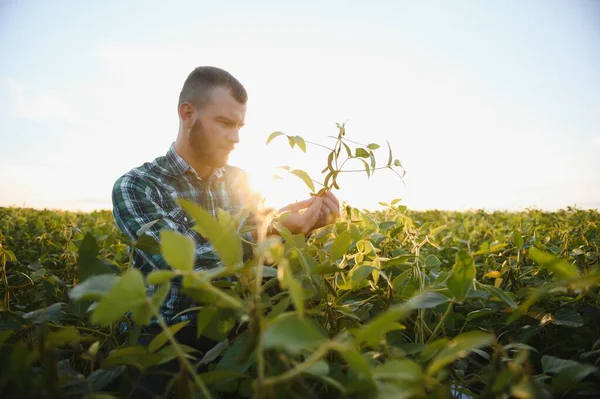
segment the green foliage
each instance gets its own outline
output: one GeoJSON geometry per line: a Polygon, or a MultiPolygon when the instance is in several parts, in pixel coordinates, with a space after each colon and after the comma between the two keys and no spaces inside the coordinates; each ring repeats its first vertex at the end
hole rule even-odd
{"type": "Polygon", "coordinates": [[[376,170],[383,169],[390,169],[402,179],[405,172],[399,160],[393,159],[392,150],[388,142],[388,161],[385,167],[377,167],[377,163],[374,151],[381,147],[377,143],[362,144],[347,138],[345,124],[337,124],[338,132],[337,137],[330,136],[330,138],[336,140],[332,148],[307,141],[299,136],[290,136],[278,131],[272,133],[268,138],[266,142],[268,144],[278,137],[287,137],[289,145],[293,149],[296,145],[306,154],[306,143],[316,145],[324,148],[330,151],[327,160],[327,164],[321,172],[324,176],[322,183],[310,177],[308,173],[303,170],[297,169],[292,169],[288,166],[279,167],[302,179],[313,194],[315,190],[315,183],[319,184],[322,188],[314,195],[321,195],[325,192],[334,188],[339,189],[337,181],[338,176],[342,173],[347,173],[362,172],[362,170],[350,169],[343,168],[347,162],[353,160],[359,161],[362,165],[366,174],[370,178],[376,170]],[[400,168],[402,172],[400,175],[394,168],[400,168]],[[353,151],[351,146],[359,145],[353,151]],[[342,149],[344,149],[345,158],[342,153],[342,149]]]}
{"type": "MultiPolygon", "coordinates": [[[[130,268],[129,241],[117,231],[110,213],[79,214],[0,208],[0,298],[0,397],[127,397],[131,383],[127,368],[146,369],[173,359],[184,368],[173,377],[178,381],[190,380],[189,389],[198,396],[218,398],[226,393],[247,397],[398,397],[411,398],[448,397],[459,392],[475,397],[496,398],[598,397],[600,353],[599,267],[600,257],[600,216],[597,211],[565,210],[549,213],[532,210],[524,212],[411,212],[397,200],[385,202],[385,210],[371,213],[347,206],[340,221],[314,232],[306,240],[292,236],[254,244],[255,257],[243,260],[235,217],[221,212],[215,218],[195,205],[181,203],[196,221],[196,229],[210,241],[225,267],[195,271],[193,248],[185,235],[165,230],[155,248],[163,252],[172,268],[144,274],[130,268]],[[134,345],[137,325],[150,323],[168,294],[171,284],[179,284],[197,302],[185,312],[196,315],[194,321],[168,326],[146,347],[134,345]],[[174,333],[195,324],[198,334],[220,342],[204,354],[178,343],[174,333]],[[147,286],[152,285],[155,293],[148,298],[147,286]],[[123,323],[130,327],[125,333],[119,329],[123,323]],[[195,366],[207,367],[201,372],[193,371],[195,366]]],[[[349,147],[350,156],[359,155],[372,172],[370,155],[349,147]]],[[[366,152],[378,150],[373,143],[359,147],[366,152]]],[[[153,244],[137,241],[136,247],[150,249],[153,244]]],[[[349,155],[342,140],[339,152],[349,155]]],[[[293,136],[294,147],[304,142],[293,136]]]]}

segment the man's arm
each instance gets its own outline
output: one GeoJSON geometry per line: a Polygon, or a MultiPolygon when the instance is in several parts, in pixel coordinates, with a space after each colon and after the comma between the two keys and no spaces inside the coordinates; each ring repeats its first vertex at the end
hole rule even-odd
{"type": "MultiPolygon", "coordinates": [[[[142,179],[135,176],[125,175],[117,180],[114,186],[112,195],[113,203],[113,212],[118,228],[135,242],[139,239],[138,231],[145,225],[156,220],[157,221],[142,234],[152,237],[158,244],[161,229],[166,228],[177,231],[192,238],[195,242],[196,254],[196,261],[195,268],[211,268],[219,265],[220,261],[211,244],[198,233],[192,229],[193,223],[184,213],[178,210],[169,212],[160,206],[151,187],[144,183],[142,179]]],[[[168,269],[169,267],[163,256],[159,254],[154,254],[139,250],[140,256],[154,269],[168,269]]]]}

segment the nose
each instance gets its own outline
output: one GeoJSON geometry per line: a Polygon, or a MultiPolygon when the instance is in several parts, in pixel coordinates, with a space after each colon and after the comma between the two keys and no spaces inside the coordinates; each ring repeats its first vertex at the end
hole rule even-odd
{"type": "Polygon", "coordinates": [[[228,132],[227,139],[230,143],[235,144],[239,143],[239,128],[236,128],[232,129],[228,132]]]}

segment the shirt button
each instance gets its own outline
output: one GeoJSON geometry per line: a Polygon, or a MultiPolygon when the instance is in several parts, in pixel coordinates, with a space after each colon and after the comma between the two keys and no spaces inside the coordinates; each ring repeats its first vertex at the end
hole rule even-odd
{"type": "Polygon", "coordinates": [[[186,221],[188,221],[187,217],[184,217],[184,221],[188,222],[186,221]]]}

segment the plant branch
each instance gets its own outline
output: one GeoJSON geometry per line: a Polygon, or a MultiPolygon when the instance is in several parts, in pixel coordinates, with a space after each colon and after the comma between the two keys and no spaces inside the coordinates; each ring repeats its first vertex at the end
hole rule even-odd
{"type": "Polygon", "coordinates": [[[315,142],[309,141],[307,140],[303,140],[307,143],[317,146],[321,147],[330,151],[334,151],[334,150],[328,147],[315,142]]]}
{"type": "Polygon", "coordinates": [[[452,310],[453,306],[453,302],[450,302],[446,311],[434,329],[427,343],[431,342],[431,340],[435,338],[435,336],[441,327],[445,319],[449,314],[452,310]]]}
{"type": "Polygon", "coordinates": [[[146,302],[153,313],[156,317],[159,324],[167,336],[173,347],[177,356],[184,367],[185,367],[192,377],[196,386],[202,391],[203,395],[207,398],[212,399],[211,394],[202,380],[196,373],[194,368],[189,362],[181,348],[175,339],[173,334],[164,321],[161,316],[158,310],[154,305],[150,299],[146,299],[146,302]]]}
{"type": "Polygon", "coordinates": [[[325,356],[332,346],[332,342],[328,341],[322,345],[307,359],[303,363],[297,364],[294,368],[274,377],[264,379],[262,383],[266,386],[275,384],[283,382],[295,377],[309,369],[313,365],[324,356],[325,356]]]}

